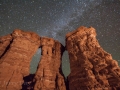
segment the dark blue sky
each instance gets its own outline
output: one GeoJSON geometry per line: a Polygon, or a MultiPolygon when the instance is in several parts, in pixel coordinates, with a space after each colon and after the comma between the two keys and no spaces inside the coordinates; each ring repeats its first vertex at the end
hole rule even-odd
{"type": "MultiPolygon", "coordinates": [[[[0,0],[0,36],[2,36],[10,33],[16,28],[17,28],[28,31],[27,30],[33,31],[37,33],[41,36],[48,36],[60,41],[64,46],[65,44],[65,37],[66,33],[67,33],[74,30],[78,27],[83,25],[84,26],[88,26],[86,27],[92,26],[96,29],[97,33],[97,40],[98,38],[100,44],[103,48],[103,49],[112,54],[113,58],[114,59],[120,62],[120,0],[0,0]]],[[[64,52],[62,64],[63,71],[66,77],[70,72],[69,68],[69,64],[68,55],[64,52]]],[[[40,57],[40,49],[33,58],[33,59],[35,63],[31,66],[33,67],[32,72],[34,72],[35,67],[40,57]]]]}

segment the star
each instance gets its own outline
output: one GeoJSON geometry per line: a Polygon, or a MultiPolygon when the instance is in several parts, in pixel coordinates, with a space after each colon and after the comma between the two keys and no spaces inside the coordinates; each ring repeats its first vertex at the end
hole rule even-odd
{"type": "MultiPolygon", "coordinates": [[[[80,26],[85,26],[87,27],[91,26],[95,28],[97,33],[97,40],[98,38],[100,44],[108,53],[112,54],[113,58],[119,62],[120,65],[120,1],[118,0],[69,0],[25,0],[23,1],[19,0],[15,1],[9,0],[1,0],[0,3],[0,36],[2,36],[10,33],[16,28],[18,28],[24,30],[30,30],[37,33],[41,36],[45,36],[53,38],[61,43],[65,46],[65,35],[69,32],[74,30],[80,26]]],[[[67,78],[70,72],[69,59],[67,52],[66,51],[63,55],[62,64],[63,72],[67,78]]],[[[40,55],[41,50],[40,52],[39,50],[33,58],[33,62],[37,59],[37,61],[32,63],[39,63],[40,55]]],[[[34,73],[36,69],[37,65],[38,64],[31,64],[34,69],[31,68],[31,73],[34,73]]]]}

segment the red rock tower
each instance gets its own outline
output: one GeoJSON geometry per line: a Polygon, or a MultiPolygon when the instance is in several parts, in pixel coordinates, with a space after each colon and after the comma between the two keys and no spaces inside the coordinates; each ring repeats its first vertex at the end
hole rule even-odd
{"type": "Polygon", "coordinates": [[[30,62],[32,58],[32,56],[33,56],[40,45],[40,37],[36,34],[32,32],[25,32],[21,30],[16,30],[12,33],[12,37],[9,35],[2,38],[0,38],[0,49],[1,50],[0,55],[3,55],[0,59],[0,90],[21,90],[22,88],[23,81],[23,77],[27,76],[28,75],[29,75],[30,62]],[[8,45],[9,45],[9,46],[8,50],[5,50],[8,45]],[[3,49],[1,49],[2,48],[3,46],[3,49]],[[12,39],[12,41],[10,40],[12,39]],[[11,44],[10,42],[11,41],[11,44]],[[4,52],[4,55],[3,54],[4,52]]]}
{"type": "Polygon", "coordinates": [[[63,75],[61,69],[61,58],[62,54],[64,51],[64,47],[59,42],[52,39],[53,38],[42,37],[41,40],[41,44],[42,54],[40,62],[36,73],[35,74],[34,81],[35,83],[34,90],[66,90],[66,88],[63,75]]]}
{"type": "Polygon", "coordinates": [[[101,48],[96,38],[96,33],[95,29],[91,27],[89,28],[84,27],[82,26],[76,30],[67,34],[66,37],[66,48],[68,51],[70,60],[70,64],[71,72],[69,76],[68,77],[69,85],[69,89],[72,90],[120,90],[120,68],[118,65],[117,61],[112,59],[112,56],[101,48]]]}

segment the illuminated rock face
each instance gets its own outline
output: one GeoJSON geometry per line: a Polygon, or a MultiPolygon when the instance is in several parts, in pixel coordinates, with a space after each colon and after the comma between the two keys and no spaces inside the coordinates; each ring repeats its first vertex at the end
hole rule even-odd
{"type": "Polygon", "coordinates": [[[100,46],[96,38],[96,33],[95,29],[91,27],[89,28],[84,27],[82,26],[76,30],[67,34],[66,37],[66,48],[68,51],[70,60],[70,64],[71,72],[69,76],[68,77],[69,85],[69,89],[72,90],[120,90],[120,68],[118,65],[117,61],[112,59],[112,56],[108,53],[103,50],[100,46]]]}
{"type": "Polygon", "coordinates": [[[22,87],[22,85],[24,81],[23,82],[23,77],[27,76],[28,75],[29,75],[30,62],[32,58],[32,56],[33,56],[40,45],[40,37],[36,34],[32,32],[26,32],[19,30],[15,30],[12,34],[12,36],[9,35],[4,38],[6,39],[3,39],[4,37],[1,39],[0,38],[1,42],[1,43],[0,42],[1,47],[3,47],[3,50],[0,49],[2,51],[1,54],[5,53],[4,56],[1,57],[0,62],[0,89],[3,90],[20,90],[22,87]],[[4,52],[6,47],[8,46],[9,45],[8,51],[7,49],[6,52],[4,52]],[[12,42],[11,39],[11,37],[12,38],[12,42]],[[2,42],[4,43],[2,44],[1,44],[2,42]],[[11,41],[11,44],[10,42],[11,41]]]}
{"type": "Polygon", "coordinates": [[[65,84],[64,79],[61,68],[61,57],[64,50],[64,48],[59,42],[52,39],[53,38],[42,37],[41,40],[41,44],[42,54],[40,62],[36,73],[35,74],[34,81],[35,83],[34,90],[66,90],[66,88],[65,84]]]}

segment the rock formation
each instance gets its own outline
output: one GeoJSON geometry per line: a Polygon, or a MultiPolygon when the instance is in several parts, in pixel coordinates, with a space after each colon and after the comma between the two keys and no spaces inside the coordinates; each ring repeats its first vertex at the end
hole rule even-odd
{"type": "Polygon", "coordinates": [[[117,61],[112,59],[112,56],[101,48],[96,38],[96,33],[95,29],[91,27],[89,28],[84,27],[82,26],[76,30],[67,34],[66,37],[66,48],[68,51],[70,60],[70,64],[71,72],[69,76],[68,77],[69,85],[69,89],[72,90],[120,90],[120,68],[118,65],[117,61]]]}
{"type": "Polygon", "coordinates": [[[12,38],[10,35],[0,38],[0,45],[1,51],[0,55],[3,55],[1,59],[0,60],[0,90],[21,90],[23,82],[23,77],[24,77],[28,75],[29,75],[30,62],[32,58],[32,56],[33,56],[40,45],[40,37],[36,34],[32,32],[26,32],[19,30],[15,30],[12,34],[12,38]],[[9,46],[8,50],[5,50],[8,45],[9,45],[9,46]],[[11,40],[11,44],[10,42],[11,40]],[[3,54],[4,52],[4,56],[3,54]]]}
{"type": "Polygon", "coordinates": [[[36,73],[35,74],[34,81],[35,83],[34,90],[66,90],[66,88],[63,75],[61,69],[61,57],[64,50],[64,48],[59,42],[52,39],[53,38],[42,37],[41,40],[41,44],[42,54],[40,62],[36,73]]]}
{"type": "MultiPolygon", "coordinates": [[[[57,41],[51,38],[45,37],[41,37],[36,34],[32,32],[27,32],[20,30],[17,29],[12,32],[14,33],[4,36],[0,37],[0,90],[66,90],[65,81],[64,75],[63,75],[61,67],[61,63],[62,55],[65,49],[64,46],[57,41]],[[30,67],[30,64],[32,57],[40,46],[42,53],[42,55],[36,73],[32,75],[29,71],[30,67]],[[29,84],[30,85],[26,87],[25,83],[29,84]]],[[[82,26],[76,30],[67,34],[66,37],[66,48],[68,51],[70,60],[70,64],[71,72],[66,81],[68,81],[69,85],[68,90],[120,90],[120,68],[118,65],[117,61],[112,59],[112,56],[101,48],[96,38],[96,33],[95,29],[91,27],[87,28],[82,26]]]]}
{"type": "Polygon", "coordinates": [[[0,38],[0,90],[20,90],[22,89],[27,90],[31,90],[34,86],[34,90],[66,90],[65,82],[64,81],[64,77],[62,73],[61,66],[61,57],[64,51],[64,47],[59,42],[52,39],[51,38],[43,37],[42,38],[36,34],[32,32],[26,32],[21,30],[15,29],[12,34],[1,37],[0,38]],[[30,75],[29,71],[30,67],[30,64],[32,57],[35,53],[40,46],[42,49],[42,55],[41,60],[39,64],[37,72],[36,71],[34,79],[33,78],[34,75],[30,75]],[[23,84],[28,84],[28,83],[30,84],[29,88],[28,88],[23,84]],[[33,81],[33,83],[30,82],[33,81]]]}

